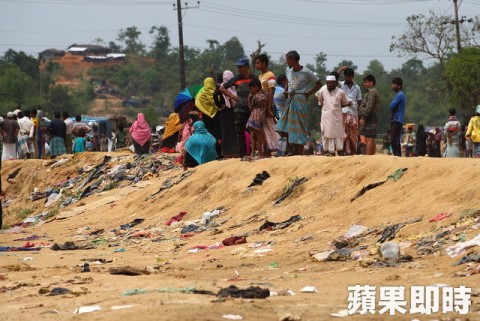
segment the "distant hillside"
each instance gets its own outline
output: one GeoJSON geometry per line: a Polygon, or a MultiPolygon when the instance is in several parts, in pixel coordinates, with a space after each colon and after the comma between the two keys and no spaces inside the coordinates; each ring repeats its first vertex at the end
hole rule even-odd
{"type": "MultiPolygon", "coordinates": [[[[88,71],[99,63],[85,62],[83,56],[68,54],[54,59],[53,61],[61,65],[61,69],[55,80],[55,84],[78,88],[84,80],[95,81],[95,79],[91,79],[88,71]]],[[[97,92],[95,98],[90,107],[90,114],[101,116],[108,115],[127,115],[126,108],[122,106],[122,97],[106,93],[101,93],[97,92]]],[[[114,65],[120,63],[115,61],[107,61],[100,64],[105,65],[114,65]]],[[[41,71],[46,67],[46,62],[41,65],[41,71]]]]}

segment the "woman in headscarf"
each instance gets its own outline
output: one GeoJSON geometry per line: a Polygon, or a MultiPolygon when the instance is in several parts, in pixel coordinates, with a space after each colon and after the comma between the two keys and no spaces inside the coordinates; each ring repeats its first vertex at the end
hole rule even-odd
{"type": "Polygon", "coordinates": [[[179,132],[182,128],[182,123],[181,125],[179,114],[175,113],[171,113],[169,117],[165,124],[165,129],[162,141],[161,147],[162,151],[166,151],[166,149],[174,149],[178,141],[179,132]]]}
{"type": "Polygon", "coordinates": [[[416,156],[425,156],[427,153],[427,140],[428,136],[426,132],[425,131],[424,126],[423,124],[419,124],[417,129],[416,136],[416,156]]]}
{"type": "Polygon", "coordinates": [[[150,127],[145,118],[143,113],[138,113],[136,121],[132,125],[129,130],[132,138],[135,151],[136,155],[148,154],[150,149],[150,140],[151,134],[150,127]]]}
{"type": "Polygon", "coordinates": [[[193,167],[215,160],[218,156],[215,149],[216,141],[214,137],[209,133],[205,127],[204,123],[202,121],[198,121],[193,124],[194,132],[185,143],[184,154],[184,168],[193,167]]]}
{"type": "MultiPolygon", "coordinates": [[[[239,155],[237,145],[234,123],[234,110],[235,102],[229,97],[221,93],[219,89],[221,85],[226,83],[235,76],[231,70],[225,70],[218,80],[219,84],[214,93],[214,98],[216,106],[219,108],[219,113],[222,136],[221,134],[222,144],[222,153],[223,157],[228,158],[238,157],[239,155]]],[[[234,85],[226,90],[232,94],[238,96],[234,85]]]]}
{"type": "MultiPolygon", "coordinates": [[[[214,94],[216,87],[215,80],[211,77],[207,77],[204,81],[204,86],[198,93],[195,100],[195,105],[199,111],[203,114],[202,120],[205,125],[205,127],[212,136],[218,141],[220,141],[222,136],[221,128],[220,117],[218,113],[218,108],[215,103],[214,98],[214,94]]],[[[219,145],[217,152],[221,155],[221,149],[219,145]]]]}

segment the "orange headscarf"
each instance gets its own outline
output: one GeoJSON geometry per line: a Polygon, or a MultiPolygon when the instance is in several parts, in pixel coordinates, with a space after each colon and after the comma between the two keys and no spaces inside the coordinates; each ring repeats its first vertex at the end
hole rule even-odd
{"type": "Polygon", "coordinates": [[[174,113],[170,114],[168,119],[165,124],[165,131],[163,136],[163,140],[173,135],[180,130],[181,130],[182,126],[179,115],[177,113],[174,113]]]}

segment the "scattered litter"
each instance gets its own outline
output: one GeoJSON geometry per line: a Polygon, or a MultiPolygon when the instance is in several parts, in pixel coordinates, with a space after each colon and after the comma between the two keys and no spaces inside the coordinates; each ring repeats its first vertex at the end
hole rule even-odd
{"type": "Polygon", "coordinates": [[[112,267],[109,269],[109,273],[112,274],[118,274],[132,276],[143,275],[147,275],[151,273],[145,269],[141,269],[128,266],[123,266],[121,267],[112,267]]]}
{"type": "Polygon", "coordinates": [[[300,178],[296,178],[292,180],[291,181],[290,179],[291,183],[287,188],[283,194],[277,199],[272,203],[275,205],[276,205],[280,203],[286,199],[296,188],[308,180],[306,177],[302,177],[300,178]]]}
{"type": "Polygon", "coordinates": [[[291,216],[288,220],[278,223],[271,222],[267,220],[264,224],[260,226],[258,230],[260,231],[264,230],[264,229],[268,231],[272,230],[283,229],[289,226],[295,222],[299,221],[303,219],[300,215],[293,215],[295,216],[291,216]]]}
{"type": "Polygon", "coordinates": [[[363,187],[351,200],[351,202],[355,201],[358,198],[363,195],[367,191],[382,185],[390,179],[393,179],[394,181],[398,181],[403,175],[407,170],[407,168],[400,168],[393,173],[387,176],[386,180],[379,182],[368,184],[369,185],[363,187]]]}
{"type": "Polygon", "coordinates": [[[434,222],[442,220],[451,216],[453,214],[449,213],[443,212],[445,213],[440,213],[436,215],[430,219],[429,220],[428,222],[434,222]]]}
{"type": "Polygon", "coordinates": [[[227,288],[224,288],[219,290],[217,294],[218,297],[223,297],[246,298],[261,298],[263,299],[271,295],[269,289],[263,289],[259,287],[249,287],[246,289],[240,289],[233,285],[231,285],[227,288]]]}
{"type": "Polygon", "coordinates": [[[418,218],[413,218],[404,222],[391,225],[388,226],[383,229],[382,234],[380,238],[377,242],[382,243],[386,241],[392,240],[401,228],[403,228],[405,225],[414,223],[418,222],[422,220],[422,217],[416,217],[418,218]]]}
{"type": "Polygon", "coordinates": [[[77,250],[94,249],[95,247],[91,245],[86,245],[78,246],[73,242],[65,242],[62,246],[62,244],[53,243],[55,244],[51,246],[50,249],[55,251],[62,250],[77,250]]]}
{"type": "Polygon", "coordinates": [[[175,177],[168,178],[164,181],[158,191],[150,195],[146,200],[147,200],[152,198],[164,190],[170,188],[174,185],[179,183],[186,178],[194,173],[196,171],[186,171],[182,173],[182,174],[174,176],[175,177]]]}
{"type": "Polygon", "coordinates": [[[97,305],[92,305],[94,306],[83,306],[78,308],[73,312],[76,314],[88,313],[102,310],[102,308],[101,307],[97,305]]]}
{"type": "Polygon", "coordinates": [[[124,252],[127,250],[124,248],[120,248],[115,250],[114,249],[114,253],[119,253],[124,252]]]}
{"type": "Polygon", "coordinates": [[[48,296],[52,296],[68,294],[72,294],[72,292],[71,290],[66,288],[56,287],[57,288],[53,288],[48,295],[48,296]]]}
{"type": "Polygon", "coordinates": [[[361,225],[355,225],[357,224],[350,226],[343,236],[347,238],[353,238],[359,236],[363,234],[369,230],[369,228],[361,225]]]}
{"type": "MultiPolygon", "coordinates": [[[[165,225],[170,226],[174,223],[180,222],[187,213],[188,212],[182,211],[178,214],[179,215],[174,216],[168,220],[165,224],[165,225]]],[[[186,233],[188,233],[187,231],[186,233]]]]}
{"type": "Polygon", "coordinates": [[[307,286],[303,287],[300,291],[302,293],[315,293],[320,292],[315,288],[317,287],[311,286],[307,286]]]}
{"type": "Polygon", "coordinates": [[[121,225],[120,228],[120,229],[125,230],[133,227],[143,222],[145,220],[142,218],[136,218],[138,219],[134,219],[132,222],[125,224],[121,225]]]}
{"type": "Polygon", "coordinates": [[[339,311],[335,313],[331,313],[330,316],[335,317],[345,317],[349,316],[348,310],[344,309],[343,310],[339,310],[339,311]]]}
{"type": "Polygon", "coordinates": [[[469,241],[464,242],[460,242],[454,245],[447,248],[446,249],[446,253],[452,258],[457,256],[467,249],[475,246],[479,246],[480,244],[480,234],[476,236],[476,237],[469,241]]]}
{"type": "Polygon", "coordinates": [[[264,181],[270,177],[269,173],[265,171],[262,171],[262,173],[256,174],[256,176],[253,180],[248,187],[251,187],[257,185],[262,185],[264,181]]]}
{"type": "Polygon", "coordinates": [[[241,244],[247,243],[247,241],[246,237],[240,236],[233,236],[223,240],[222,243],[225,246],[229,246],[241,244]]]}
{"type": "Polygon", "coordinates": [[[289,289],[283,289],[285,290],[275,291],[270,291],[270,295],[273,296],[292,296],[296,295],[295,292],[289,289]]]}
{"type": "Polygon", "coordinates": [[[480,264],[480,254],[470,254],[463,257],[463,258],[453,264],[454,265],[460,265],[465,263],[474,262],[479,262],[480,264]]]}
{"type": "Polygon", "coordinates": [[[383,257],[387,259],[395,259],[399,257],[400,255],[400,249],[397,243],[388,241],[390,242],[386,242],[381,245],[380,249],[382,256],[383,257]]]}
{"type": "Polygon", "coordinates": [[[241,315],[227,314],[221,316],[224,317],[222,318],[233,320],[241,320],[244,318],[241,315]]]}

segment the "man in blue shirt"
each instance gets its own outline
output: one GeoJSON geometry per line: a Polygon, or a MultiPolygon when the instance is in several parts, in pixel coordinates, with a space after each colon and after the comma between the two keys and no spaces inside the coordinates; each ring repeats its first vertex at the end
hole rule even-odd
{"type": "Polygon", "coordinates": [[[403,82],[401,78],[393,78],[391,85],[392,90],[396,93],[389,107],[391,111],[391,142],[393,154],[396,156],[401,156],[401,150],[400,139],[404,121],[406,105],[406,96],[402,90],[403,86],[403,82]]]}

